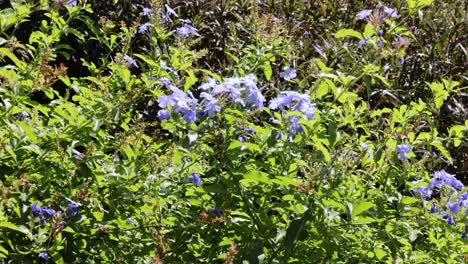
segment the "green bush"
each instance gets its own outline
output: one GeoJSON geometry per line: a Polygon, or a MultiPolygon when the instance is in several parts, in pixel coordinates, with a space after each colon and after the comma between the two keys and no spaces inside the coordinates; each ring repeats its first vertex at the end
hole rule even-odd
{"type": "Polygon", "coordinates": [[[468,204],[466,159],[468,122],[466,115],[464,25],[465,10],[454,2],[432,1],[373,1],[354,3],[347,1],[201,1],[9,1],[0,10],[0,263],[9,263],[457,263],[462,263],[468,259],[468,204]]]}

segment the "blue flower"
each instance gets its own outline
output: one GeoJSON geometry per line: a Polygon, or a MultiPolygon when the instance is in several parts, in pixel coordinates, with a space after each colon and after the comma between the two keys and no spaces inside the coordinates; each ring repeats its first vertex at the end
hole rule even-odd
{"type": "Polygon", "coordinates": [[[421,197],[426,198],[430,198],[432,194],[432,190],[427,186],[419,186],[421,187],[417,187],[416,190],[419,194],[421,197]]]}
{"type": "Polygon", "coordinates": [[[133,218],[131,217],[129,217],[126,219],[127,223],[131,223],[133,220],[133,218]]]}
{"type": "Polygon", "coordinates": [[[431,206],[431,210],[430,208],[429,213],[433,214],[436,213],[436,204],[434,201],[431,206]]]}
{"type": "Polygon", "coordinates": [[[239,136],[238,139],[240,142],[247,142],[248,140],[248,138],[244,136],[239,136]]]}
{"type": "Polygon", "coordinates": [[[453,216],[449,215],[447,219],[447,224],[452,225],[456,224],[455,223],[455,222],[453,218],[453,216]]]}
{"type": "Polygon", "coordinates": [[[172,22],[171,18],[170,17],[171,15],[175,17],[178,17],[177,13],[171,8],[166,4],[165,3],[166,13],[163,13],[160,8],[158,11],[158,13],[161,19],[161,21],[167,24],[172,22]]]}
{"type": "Polygon", "coordinates": [[[71,201],[67,208],[67,212],[69,212],[71,217],[73,217],[77,215],[79,204],[75,202],[71,201]]]}
{"type": "Polygon", "coordinates": [[[398,159],[402,160],[406,160],[407,159],[406,154],[410,152],[412,148],[411,145],[403,144],[401,144],[396,146],[396,150],[398,153],[398,159]]]}
{"type": "Polygon", "coordinates": [[[50,259],[50,257],[47,252],[43,252],[39,253],[38,257],[39,255],[39,259],[40,258],[46,261],[50,259]]]}
{"type": "Polygon", "coordinates": [[[176,34],[180,36],[187,38],[193,35],[198,35],[198,29],[195,28],[187,24],[183,24],[182,26],[176,29],[176,34]]]}
{"type": "Polygon", "coordinates": [[[412,26],[411,29],[412,34],[415,35],[417,34],[418,30],[416,26],[412,26]]]}
{"type": "Polygon", "coordinates": [[[405,60],[404,59],[403,57],[398,57],[397,59],[400,65],[403,65],[405,60]]]}
{"type": "Polygon", "coordinates": [[[244,131],[247,133],[255,133],[255,130],[251,128],[244,128],[244,131]]]}
{"type": "Polygon", "coordinates": [[[150,22],[146,22],[148,23],[141,24],[138,30],[138,33],[143,34],[145,34],[152,25],[150,22]]]}
{"type": "Polygon", "coordinates": [[[398,14],[395,9],[390,8],[386,6],[384,6],[384,13],[386,17],[390,17],[397,18],[398,16],[398,14]]]}
{"type": "Polygon", "coordinates": [[[172,85],[172,81],[168,78],[164,77],[161,77],[159,80],[164,86],[168,87],[172,85]]]}
{"type": "Polygon", "coordinates": [[[159,110],[157,114],[160,121],[166,120],[170,118],[171,115],[169,111],[165,110],[159,110]]]}
{"type": "Polygon", "coordinates": [[[379,39],[376,44],[377,44],[378,47],[381,48],[383,44],[383,42],[381,38],[379,38],[379,39]]]}
{"type": "Polygon", "coordinates": [[[221,111],[221,107],[218,105],[218,101],[215,97],[208,93],[204,92],[202,92],[199,96],[205,100],[202,100],[202,104],[204,107],[203,112],[208,114],[208,116],[212,118],[215,117],[216,113],[221,111]]]}
{"type": "Polygon", "coordinates": [[[280,73],[280,77],[281,77],[287,81],[292,79],[296,78],[297,74],[296,75],[296,70],[290,67],[291,66],[287,66],[283,68],[284,71],[280,73]]]}
{"type": "Polygon", "coordinates": [[[298,116],[293,115],[289,117],[289,122],[290,120],[291,124],[288,130],[291,134],[303,133],[304,132],[303,128],[300,124],[296,123],[299,121],[300,117],[298,116]]]}
{"type": "Polygon", "coordinates": [[[187,182],[193,183],[196,186],[200,186],[201,184],[201,178],[199,174],[197,173],[192,173],[191,177],[187,178],[186,181],[187,182]]]}
{"type": "MultiPolygon", "coordinates": [[[[181,114],[186,122],[193,122],[197,120],[197,116],[196,113],[198,100],[194,98],[192,93],[189,91],[186,93],[174,86],[168,87],[172,90],[172,94],[168,96],[160,96],[158,99],[158,105],[163,109],[169,106],[171,106],[173,109],[181,114]]],[[[161,111],[161,118],[167,117],[167,113],[161,111]]]]}
{"type": "Polygon", "coordinates": [[[359,11],[356,15],[357,18],[361,20],[362,20],[366,18],[372,14],[372,10],[368,9],[364,9],[364,10],[359,11]]]}
{"type": "Polygon", "coordinates": [[[70,148],[70,152],[78,158],[81,158],[82,157],[82,153],[81,153],[75,149],[74,148],[70,148]]]}
{"type": "Polygon", "coordinates": [[[222,211],[220,209],[216,208],[212,209],[209,209],[207,210],[208,214],[213,215],[211,216],[221,217],[222,215],[222,211]]]}
{"type": "Polygon", "coordinates": [[[370,36],[366,38],[359,41],[358,44],[358,48],[360,48],[368,43],[366,42],[371,38],[370,36]]]}
{"type": "Polygon", "coordinates": [[[32,211],[33,216],[38,216],[42,214],[42,211],[40,207],[36,204],[33,204],[30,206],[32,211]]]}
{"type": "Polygon", "coordinates": [[[282,138],[282,134],[281,133],[277,133],[275,137],[275,140],[278,140],[282,138]]]}
{"type": "Polygon", "coordinates": [[[143,15],[149,17],[147,18],[151,18],[153,14],[152,13],[152,9],[150,8],[144,7],[143,10],[143,15]]]}
{"type": "Polygon", "coordinates": [[[68,0],[67,2],[67,6],[71,8],[77,5],[77,0],[68,0]]]}
{"type": "Polygon", "coordinates": [[[46,206],[43,206],[42,209],[42,215],[46,216],[47,217],[52,217],[54,216],[56,212],[55,210],[50,208],[46,206]]]}
{"type": "Polygon", "coordinates": [[[135,60],[128,55],[126,54],[125,53],[124,58],[130,66],[134,66],[134,67],[138,68],[138,66],[135,60]]]}
{"type": "Polygon", "coordinates": [[[446,204],[447,208],[449,208],[452,213],[455,214],[459,212],[461,208],[460,203],[456,202],[447,202],[446,204]]]}
{"type": "Polygon", "coordinates": [[[458,180],[453,176],[455,175],[448,174],[445,170],[441,170],[436,172],[435,172],[433,176],[430,180],[430,187],[433,188],[442,188],[446,185],[449,185],[454,188],[458,190],[462,190],[464,187],[463,183],[458,180]]]}

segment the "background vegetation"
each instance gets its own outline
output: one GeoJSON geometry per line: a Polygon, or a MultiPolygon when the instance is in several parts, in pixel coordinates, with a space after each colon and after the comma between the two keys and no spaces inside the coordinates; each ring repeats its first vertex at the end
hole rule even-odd
{"type": "Polygon", "coordinates": [[[468,166],[466,68],[466,2],[460,1],[422,0],[388,1],[325,0],[321,1],[223,1],[63,0],[47,1],[13,0],[0,2],[0,263],[440,263],[465,263],[468,259],[468,192],[468,166]]]}

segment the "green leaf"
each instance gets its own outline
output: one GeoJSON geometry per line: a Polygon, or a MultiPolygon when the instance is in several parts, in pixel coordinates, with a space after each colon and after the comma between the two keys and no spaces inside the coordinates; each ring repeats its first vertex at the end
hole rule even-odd
{"type": "Polygon", "coordinates": [[[449,152],[447,150],[442,144],[442,143],[438,141],[434,141],[430,144],[435,147],[436,147],[449,162],[452,163],[453,161],[451,157],[449,152]]]}
{"type": "Polygon", "coordinates": [[[292,221],[287,229],[285,237],[284,242],[285,247],[290,250],[293,249],[293,244],[297,241],[303,240],[306,236],[307,233],[303,231],[307,222],[308,222],[311,215],[310,209],[308,209],[301,218],[292,221]]]}
{"type": "Polygon", "coordinates": [[[357,38],[361,40],[363,39],[363,38],[362,34],[357,31],[356,31],[352,29],[340,29],[339,31],[335,33],[335,38],[342,38],[350,36],[357,38]]]}
{"type": "Polygon", "coordinates": [[[262,67],[263,69],[264,74],[267,81],[269,81],[271,78],[272,74],[272,70],[271,65],[269,61],[265,61],[262,67]]]}
{"type": "Polygon", "coordinates": [[[15,224],[8,222],[0,222],[0,228],[5,228],[22,233],[26,235],[31,241],[33,237],[31,232],[25,226],[19,225],[21,226],[16,226],[15,224]]]}
{"type": "Polygon", "coordinates": [[[184,87],[184,91],[187,92],[190,88],[192,86],[198,81],[198,79],[194,74],[192,70],[187,70],[187,73],[188,75],[185,81],[184,87]]]}
{"type": "Polygon", "coordinates": [[[9,49],[5,48],[0,48],[0,54],[4,55],[2,56],[7,56],[20,70],[24,69],[26,67],[26,63],[18,59],[9,49]]]}
{"type": "Polygon", "coordinates": [[[352,217],[354,218],[354,217],[367,211],[373,207],[375,206],[375,204],[371,202],[362,200],[356,203],[353,203],[352,217]]]}

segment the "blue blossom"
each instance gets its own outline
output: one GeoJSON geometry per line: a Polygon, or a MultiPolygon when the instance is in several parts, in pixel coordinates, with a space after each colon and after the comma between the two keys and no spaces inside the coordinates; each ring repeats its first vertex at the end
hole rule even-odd
{"type": "Polygon", "coordinates": [[[417,34],[418,30],[416,26],[412,26],[411,29],[412,34],[415,35],[417,34]]]}
{"type": "Polygon", "coordinates": [[[202,102],[203,108],[204,106],[203,112],[208,114],[208,116],[212,118],[215,117],[216,113],[219,112],[220,112],[221,108],[218,104],[218,100],[215,97],[208,93],[204,92],[203,91],[200,95],[201,98],[203,98],[202,102]]]}
{"type": "Polygon", "coordinates": [[[453,218],[453,216],[449,215],[447,219],[447,224],[452,225],[456,224],[455,223],[455,222],[453,218]]]}
{"type": "Polygon", "coordinates": [[[78,158],[82,158],[82,153],[81,153],[75,149],[74,148],[70,148],[70,152],[75,156],[78,158]]]}
{"type": "Polygon", "coordinates": [[[277,133],[275,137],[275,140],[278,140],[282,138],[282,134],[281,133],[277,133]]]}
{"type": "Polygon", "coordinates": [[[176,12],[166,4],[165,5],[166,11],[164,14],[160,8],[158,11],[158,13],[160,17],[162,22],[166,23],[170,23],[172,22],[171,15],[177,18],[178,16],[176,12]]]}
{"type": "Polygon", "coordinates": [[[54,216],[56,212],[55,210],[50,208],[46,206],[43,206],[42,209],[42,215],[46,216],[47,217],[52,217],[54,216]]]}
{"type": "MultiPolygon", "coordinates": [[[[160,96],[158,99],[158,105],[163,109],[171,106],[173,109],[181,114],[186,122],[193,122],[197,120],[196,112],[197,108],[198,100],[194,98],[192,93],[189,91],[186,93],[174,86],[168,87],[172,90],[172,94],[168,96],[160,96]]],[[[167,113],[161,111],[161,117],[167,117],[167,113]]]]}
{"type": "Polygon", "coordinates": [[[260,91],[257,86],[257,78],[252,74],[247,75],[247,76],[239,78],[228,78],[223,82],[218,85],[214,79],[210,79],[204,84],[200,85],[198,89],[202,90],[210,94],[214,97],[221,98],[225,99],[227,102],[231,101],[239,104],[244,107],[247,104],[258,108],[263,110],[263,105],[266,100],[260,91]]]}
{"type": "Polygon", "coordinates": [[[166,77],[162,77],[158,80],[165,86],[168,87],[172,85],[172,81],[168,78],[166,77]]]}
{"type": "Polygon", "coordinates": [[[382,48],[383,44],[383,42],[381,38],[379,38],[379,39],[376,44],[378,44],[376,45],[380,48],[382,48]]]}
{"type": "Polygon", "coordinates": [[[67,212],[69,212],[71,217],[73,217],[77,215],[79,204],[73,201],[71,201],[68,206],[67,208],[67,212]]]}
{"type": "Polygon", "coordinates": [[[39,253],[38,257],[39,255],[39,259],[40,258],[46,261],[50,259],[50,257],[47,252],[43,252],[39,253]]]}
{"type": "Polygon", "coordinates": [[[191,177],[187,178],[186,181],[187,182],[189,182],[195,185],[196,186],[200,186],[201,184],[201,178],[199,174],[197,173],[192,173],[191,177]]]}
{"type": "Polygon", "coordinates": [[[446,203],[447,209],[448,207],[453,214],[457,214],[460,211],[461,207],[461,206],[459,202],[448,202],[446,203]]]}
{"type": "Polygon", "coordinates": [[[403,57],[398,57],[397,59],[400,65],[403,65],[405,60],[404,59],[403,57]]]}
{"type": "Polygon", "coordinates": [[[31,207],[31,209],[33,216],[38,216],[42,214],[42,210],[37,204],[33,204],[29,207],[31,207]]]}
{"type": "Polygon", "coordinates": [[[431,210],[430,208],[429,213],[433,214],[436,213],[436,204],[434,201],[431,206],[431,210]]]}
{"type": "Polygon", "coordinates": [[[459,197],[458,202],[468,201],[468,193],[466,192],[462,193],[459,197]]]}
{"type": "Polygon", "coordinates": [[[247,133],[255,133],[255,130],[251,128],[244,128],[244,131],[247,133]]]}
{"type": "Polygon", "coordinates": [[[145,34],[152,25],[150,22],[146,22],[148,23],[141,24],[138,30],[138,33],[143,34],[145,34]]]}
{"type": "Polygon", "coordinates": [[[131,217],[129,217],[126,219],[127,223],[131,223],[133,220],[133,218],[131,217]]]}
{"type": "Polygon", "coordinates": [[[158,117],[160,121],[166,120],[170,118],[171,115],[169,111],[162,109],[164,110],[159,110],[157,114],[158,117]]]}
{"type": "Polygon", "coordinates": [[[165,5],[166,11],[166,15],[173,15],[174,17],[178,17],[177,13],[170,7],[166,4],[165,5]]]}
{"type": "Polygon", "coordinates": [[[211,216],[221,217],[222,215],[222,211],[220,209],[216,208],[212,209],[209,209],[207,210],[208,214],[213,215],[211,216]]]}
{"type": "Polygon", "coordinates": [[[360,48],[365,45],[366,45],[368,41],[371,37],[370,36],[366,38],[359,41],[358,44],[358,48],[360,48]]]}
{"type": "Polygon", "coordinates": [[[281,92],[279,96],[272,100],[270,102],[269,108],[272,110],[278,109],[283,110],[287,107],[291,110],[297,110],[301,112],[310,120],[314,119],[315,113],[315,104],[311,103],[308,95],[304,94],[300,94],[296,92],[292,91],[285,91],[281,92]]]}
{"type": "Polygon", "coordinates": [[[302,133],[304,132],[303,128],[300,124],[296,123],[299,121],[300,117],[295,115],[293,115],[289,117],[289,122],[290,120],[291,124],[289,127],[288,131],[292,134],[302,133]]]}
{"type": "Polygon", "coordinates": [[[379,30],[377,33],[378,38],[379,37],[382,37],[383,33],[383,30],[379,30]]]}
{"type": "Polygon", "coordinates": [[[149,18],[151,18],[153,14],[152,13],[152,9],[147,7],[144,7],[143,10],[143,15],[149,18]]]}
{"type": "Polygon", "coordinates": [[[77,5],[77,0],[68,0],[67,2],[67,6],[71,8],[77,5]]]}
{"type": "Polygon", "coordinates": [[[430,187],[426,186],[419,186],[421,187],[417,187],[416,190],[419,194],[421,197],[426,198],[430,198],[432,194],[432,189],[431,191],[430,187]]]}
{"type": "Polygon", "coordinates": [[[406,160],[407,158],[406,154],[410,152],[412,148],[411,145],[405,144],[401,144],[396,146],[396,150],[398,154],[398,159],[402,160],[406,160]]]}
{"type": "Polygon", "coordinates": [[[287,66],[283,68],[283,72],[280,73],[280,77],[281,77],[287,81],[292,79],[296,78],[297,74],[296,75],[296,70],[290,67],[291,66],[287,66]]]}
{"type": "Polygon", "coordinates": [[[176,29],[176,34],[183,37],[187,38],[193,35],[198,35],[198,29],[195,28],[189,25],[184,23],[182,26],[176,29]]]}
{"type": "Polygon", "coordinates": [[[216,80],[212,78],[209,78],[208,81],[202,84],[197,88],[200,90],[206,91],[208,90],[212,90],[217,84],[216,80]]]}
{"type": "Polygon", "coordinates": [[[257,86],[257,78],[252,74],[250,74],[245,77],[241,79],[244,85],[247,95],[246,101],[252,105],[260,109],[261,110],[263,110],[263,105],[266,100],[265,98],[260,91],[257,86]]]}
{"type": "Polygon", "coordinates": [[[247,137],[241,135],[241,136],[238,137],[238,140],[241,142],[247,142],[248,141],[247,137]]]}
{"type": "Polygon", "coordinates": [[[390,17],[397,18],[398,16],[398,14],[395,9],[390,8],[386,6],[384,6],[384,13],[386,17],[390,17]]]}
{"type": "Polygon", "coordinates": [[[453,176],[455,175],[448,174],[445,170],[442,170],[435,172],[433,176],[430,180],[430,188],[437,188],[442,189],[445,185],[449,185],[454,188],[458,190],[462,190],[464,187],[463,183],[462,183],[453,176]]]}
{"type": "Polygon", "coordinates": [[[372,10],[370,9],[364,9],[360,11],[356,14],[356,17],[360,20],[366,19],[366,18],[372,14],[372,10]]]}
{"type": "Polygon", "coordinates": [[[129,65],[138,68],[138,66],[135,60],[128,55],[126,54],[125,53],[124,58],[129,65]]]}

